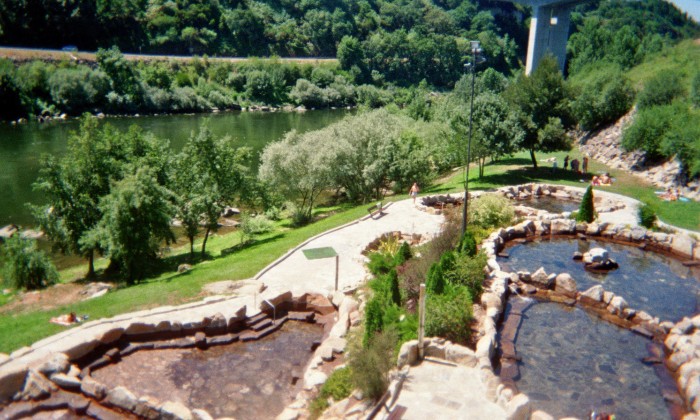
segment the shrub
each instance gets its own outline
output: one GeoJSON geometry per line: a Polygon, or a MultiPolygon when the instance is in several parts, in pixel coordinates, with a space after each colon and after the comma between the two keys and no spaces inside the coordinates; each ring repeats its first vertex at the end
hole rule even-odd
{"type": "Polygon", "coordinates": [[[365,325],[363,340],[363,347],[367,348],[370,344],[375,334],[382,331],[383,327],[383,308],[382,301],[379,295],[376,295],[368,301],[365,310],[365,325]]]}
{"type": "Polygon", "coordinates": [[[472,308],[472,300],[471,296],[466,288],[461,286],[454,286],[448,288],[444,294],[429,294],[426,304],[426,334],[429,336],[437,336],[445,338],[458,343],[466,343],[469,339],[471,334],[472,308]]]}
{"type": "Polygon", "coordinates": [[[384,253],[380,252],[372,252],[369,256],[369,260],[368,267],[369,271],[376,276],[387,274],[395,265],[394,258],[389,254],[384,253]]]}
{"type": "Polygon", "coordinates": [[[42,251],[38,250],[36,241],[22,238],[17,234],[7,240],[5,244],[2,248],[4,267],[3,271],[4,283],[9,286],[19,289],[25,289],[32,290],[46,287],[58,281],[58,272],[46,254],[42,251]]]}
{"type": "Polygon", "coordinates": [[[493,194],[485,194],[478,199],[473,201],[470,207],[470,222],[485,228],[497,227],[507,225],[511,223],[515,215],[513,207],[508,198],[493,194]]]}
{"type": "Polygon", "coordinates": [[[456,251],[460,254],[468,256],[472,256],[476,255],[477,250],[477,246],[476,241],[472,232],[466,231],[460,240],[456,251]]]}
{"type": "Polygon", "coordinates": [[[667,105],[672,103],[674,99],[682,96],[685,92],[680,75],[675,72],[669,71],[664,71],[647,81],[643,89],[638,96],[638,105],[639,109],[647,108],[659,105],[667,105]]]}
{"type": "Polygon", "coordinates": [[[396,306],[401,306],[401,296],[399,286],[398,275],[397,270],[393,269],[388,273],[389,288],[391,300],[396,306]]]}
{"type": "Polygon", "coordinates": [[[651,161],[658,160],[663,156],[660,146],[662,138],[675,126],[674,122],[678,114],[683,111],[681,104],[675,104],[666,106],[659,106],[641,110],[636,116],[633,123],[624,130],[621,144],[625,150],[643,150],[646,154],[646,158],[651,161]]]}
{"type": "Polygon", "coordinates": [[[578,213],[576,217],[576,221],[589,223],[595,220],[596,214],[595,216],[594,200],[592,187],[593,186],[589,185],[582,199],[578,213]]]}
{"type": "Polygon", "coordinates": [[[700,108],[700,71],[697,71],[694,76],[691,82],[691,92],[690,97],[691,103],[695,108],[700,108]]]}
{"type": "Polygon", "coordinates": [[[397,343],[397,335],[395,331],[391,330],[384,332],[375,334],[367,346],[359,345],[358,340],[351,340],[351,346],[349,354],[349,366],[351,370],[352,383],[363,392],[364,396],[370,399],[376,400],[380,398],[387,389],[389,382],[389,371],[395,364],[394,350],[397,343]]]}
{"type": "Polygon", "coordinates": [[[274,229],[274,225],[268,218],[263,215],[251,216],[245,212],[241,217],[241,222],[240,226],[241,232],[241,242],[245,242],[254,238],[255,235],[263,234],[271,231],[274,229]]]}
{"type": "Polygon", "coordinates": [[[100,106],[110,87],[110,79],[105,73],[99,70],[92,70],[84,66],[80,66],[75,68],[60,68],[50,76],[48,83],[52,99],[60,108],[68,112],[77,113],[100,106]]]}
{"type": "Polygon", "coordinates": [[[572,110],[582,129],[591,130],[601,125],[616,121],[628,111],[634,103],[635,91],[630,82],[617,67],[608,67],[594,73],[594,76],[573,86],[579,89],[580,93],[572,103],[572,110]]]}
{"type": "Polygon", "coordinates": [[[650,229],[654,227],[656,223],[657,217],[655,210],[651,204],[647,203],[643,203],[638,209],[638,218],[640,224],[648,229],[650,229]]]}
{"type": "Polygon", "coordinates": [[[484,268],[488,259],[484,253],[480,253],[473,256],[464,255],[457,258],[455,265],[454,272],[449,276],[454,285],[464,285],[468,290],[473,300],[478,300],[482,294],[484,277],[484,268]]]}
{"type": "Polygon", "coordinates": [[[439,263],[434,263],[429,270],[427,275],[426,286],[428,292],[434,294],[440,294],[444,293],[446,281],[442,267],[439,263]]]}
{"type": "Polygon", "coordinates": [[[411,248],[408,242],[404,241],[401,245],[395,257],[395,265],[398,266],[409,260],[412,256],[411,248]]]}

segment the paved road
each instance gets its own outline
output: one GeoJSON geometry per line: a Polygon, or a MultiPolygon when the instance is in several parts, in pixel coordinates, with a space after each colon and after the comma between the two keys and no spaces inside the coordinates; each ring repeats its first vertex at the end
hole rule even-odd
{"type": "MultiPolygon", "coordinates": [[[[53,60],[57,61],[65,59],[87,61],[96,61],[95,52],[83,51],[72,52],[68,51],[49,49],[26,48],[16,47],[0,47],[0,57],[7,58],[17,61],[40,60],[53,60]]],[[[163,55],[124,53],[125,59],[136,61],[165,61],[169,60],[182,61],[194,60],[195,56],[163,55]]],[[[337,59],[333,57],[285,57],[274,59],[284,62],[292,62],[313,64],[337,62],[337,59]]],[[[233,62],[242,62],[247,61],[251,58],[245,57],[208,57],[208,61],[233,62]]],[[[260,57],[259,58],[264,59],[267,57],[260,57]]]]}

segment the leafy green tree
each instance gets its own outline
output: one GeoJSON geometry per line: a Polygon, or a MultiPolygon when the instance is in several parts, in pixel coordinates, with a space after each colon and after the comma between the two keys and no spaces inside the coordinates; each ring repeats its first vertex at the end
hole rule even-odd
{"type": "Polygon", "coordinates": [[[664,156],[661,149],[662,140],[673,128],[678,120],[678,116],[687,111],[683,104],[673,104],[675,105],[658,106],[640,110],[637,114],[632,124],[624,129],[621,143],[622,147],[627,150],[643,150],[646,154],[646,160],[653,162],[662,159],[664,156]]]}
{"type": "Polygon", "coordinates": [[[91,233],[99,239],[105,252],[125,276],[129,284],[145,277],[152,263],[157,259],[157,254],[162,241],[168,243],[175,240],[169,224],[175,212],[172,202],[175,198],[173,193],[158,183],[155,172],[150,167],[139,167],[134,174],[130,174],[114,184],[109,194],[100,200],[100,210],[104,214],[96,229],[91,233]]]}
{"type": "Polygon", "coordinates": [[[138,76],[131,63],[125,59],[118,47],[114,46],[109,49],[97,49],[96,58],[99,67],[111,80],[111,89],[119,95],[124,95],[127,103],[136,105],[140,104],[142,100],[143,92],[138,76]]]}
{"type": "Polygon", "coordinates": [[[576,217],[576,221],[590,223],[594,221],[596,217],[594,205],[594,200],[592,187],[593,186],[589,185],[582,199],[579,210],[576,217]]]}
{"type": "Polygon", "coordinates": [[[15,70],[13,65],[9,60],[3,59],[0,62],[0,118],[5,119],[15,119],[23,114],[23,107],[21,95],[21,91],[15,79],[15,70]]]}
{"type": "Polygon", "coordinates": [[[322,191],[331,185],[331,179],[333,151],[325,136],[318,131],[301,135],[292,130],[280,142],[272,143],[266,146],[262,154],[259,175],[262,180],[272,186],[283,195],[298,202],[300,207],[300,222],[311,220],[312,213],[315,202],[322,191]]]}
{"type": "Polygon", "coordinates": [[[521,74],[515,82],[511,84],[505,92],[506,99],[519,111],[520,124],[526,133],[517,147],[529,151],[533,167],[537,168],[536,152],[549,152],[570,150],[570,140],[563,130],[558,130],[559,126],[565,130],[571,128],[574,122],[570,110],[570,93],[559,70],[556,60],[551,55],[543,59],[535,71],[529,76],[521,74]],[[546,128],[552,123],[554,127],[546,128]],[[562,134],[558,136],[552,136],[556,133],[562,134]]]}
{"type": "Polygon", "coordinates": [[[103,248],[98,238],[93,233],[103,216],[99,204],[101,199],[110,193],[112,183],[122,179],[129,165],[142,165],[151,167],[159,183],[164,186],[167,181],[166,169],[169,164],[168,145],[144,134],[139,128],[133,127],[124,134],[108,124],[100,128],[96,118],[86,115],[81,121],[80,130],[69,137],[67,153],[59,159],[52,156],[44,157],[40,175],[33,188],[43,192],[48,201],[46,205],[33,207],[33,213],[42,229],[63,253],[76,254],[88,259],[88,278],[94,277],[94,256],[103,248]]]}
{"type": "Polygon", "coordinates": [[[59,278],[57,271],[50,259],[44,252],[39,250],[35,240],[22,238],[20,234],[15,234],[14,236],[6,240],[4,244],[0,249],[3,263],[3,272],[4,284],[19,289],[23,289],[32,290],[44,288],[57,282],[59,278]]]}
{"type": "Polygon", "coordinates": [[[217,139],[205,124],[195,136],[194,132],[175,160],[175,172],[173,176],[173,188],[178,197],[177,202],[177,217],[181,220],[190,244],[190,252],[194,254],[194,238],[199,231],[200,225],[204,225],[205,233],[201,251],[203,257],[206,253],[206,245],[210,233],[218,230],[218,220],[225,207],[238,195],[243,195],[248,181],[248,169],[246,165],[250,153],[248,149],[232,149],[230,139],[226,137],[217,139]]]}
{"type": "Polygon", "coordinates": [[[104,103],[104,99],[109,91],[110,83],[109,77],[103,72],[99,70],[93,70],[83,66],[79,66],[75,68],[58,68],[49,78],[48,82],[49,88],[53,102],[64,111],[72,113],[78,113],[89,110],[93,110],[99,107],[104,103]]]}

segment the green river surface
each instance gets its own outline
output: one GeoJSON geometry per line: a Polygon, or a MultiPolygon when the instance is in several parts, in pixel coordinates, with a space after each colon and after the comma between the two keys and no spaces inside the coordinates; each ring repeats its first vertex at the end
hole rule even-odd
{"type": "MultiPolygon", "coordinates": [[[[260,153],[266,144],[281,139],[286,132],[295,129],[300,132],[319,129],[339,120],[353,111],[343,110],[318,110],[301,113],[293,112],[226,112],[214,114],[174,115],[129,117],[110,117],[100,120],[125,131],[132,125],[137,125],[159,138],[168,140],[173,151],[180,151],[192,132],[196,132],[206,120],[215,136],[230,136],[232,146],[239,147],[246,146],[252,148],[255,156],[251,166],[257,168],[260,153]]],[[[34,122],[15,126],[5,123],[0,125],[0,227],[11,223],[24,227],[34,226],[34,221],[25,203],[42,204],[46,198],[31,188],[39,173],[41,156],[47,154],[59,156],[65,153],[70,134],[79,128],[79,120],[74,119],[66,121],[56,121],[41,124],[34,122]]]]}

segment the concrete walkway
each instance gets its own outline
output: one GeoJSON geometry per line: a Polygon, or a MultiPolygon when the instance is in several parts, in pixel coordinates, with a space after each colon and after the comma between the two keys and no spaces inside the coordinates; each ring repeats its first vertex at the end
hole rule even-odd
{"type": "Polygon", "coordinates": [[[394,407],[402,406],[407,409],[402,418],[407,420],[442,419],[498,420],[507,418],[503,408],[487,399],[485,393],[485,386],[480,382],[478,369],[426,359],[420,365],[411,367],[394,407]]]}
{"type": "Polygon", "coordinates": [[[366,258],[361,252],[375,239],[386,233],[398,231],[404,234],[421,235],[423,240],[428,239],[440,232],[444,217],[439,215],[433,215],[421,210],[410,199],[389,204],[381,216],[367,217],[317,236],[307,241],[276,261],[270,266],[259,273],[255,278],[261,281],[271,290],[288,289],[296,296],[306,292],[326,293],[334,291],[335,267],[335,258],[308,260],[302,250],[324,247],[333,247],[339,256],[339,281],[338,290],[346,291],[355,289],[364,283],[368,274],[365,266],[366,258]]]}

